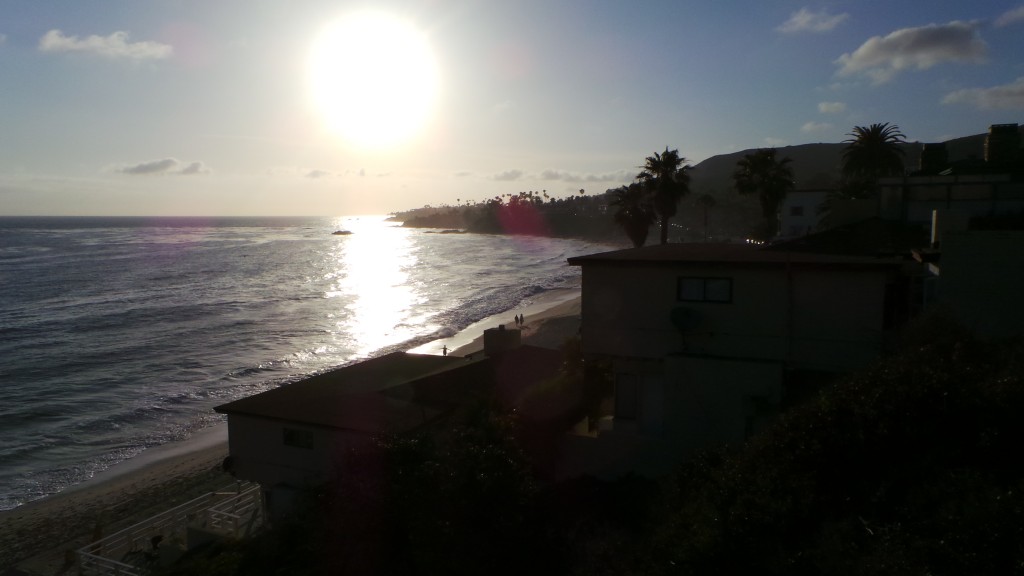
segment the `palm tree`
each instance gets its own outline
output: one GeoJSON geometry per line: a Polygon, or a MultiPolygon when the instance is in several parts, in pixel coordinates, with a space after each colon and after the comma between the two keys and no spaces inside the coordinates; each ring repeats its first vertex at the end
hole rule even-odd
{"type": "Polygon", "coordinates": [[[718,204],[713,195],[711,195],[706,193],[697,198],[696,204],[703,209],[704,242],[708,242],[708,211],[718,204]]]}
{"type": "Polygon", "coordinates": [[[613,197],[609,204],[617,208],[614,214],[614,221],[623,228],[634,247],[642,247],[645,243],[648,236],[650,227],[656,217],[642,186],[636,183],[613,190],[613,197]]]}
{"type": "Polygon", "coordinates": [[[777,233],[779,224],[778,209],[787,192],[794,188],[793,170],[789,165],[791,159],[787,157],[776,160],[776,149],[762,149],[746,155],[737,162],[737,167],[733,175],[736,190],[741,194],[758,193],[765,225],[765,234],[769,239],[777,233]]]}
{"type": "Polygon", "coordinates": [[[680,156],[677,150],[670,150],[666,147],[664,152],[647,157],[641,171],[637,177],[646,192],[652,196],[652,206],[661,223],[660,243],[665,245],[668,241],[668,220],[677,213],[677,207],[681,198],[689,193],[689,176],[687,172],[690,168],[686,159],[680,156]]]}
{"type": "Polygon", "coordinates": [[[852,132],[847,134],[850,138],[844,141],[847,145],[843,153],[843,163],[842,170],[844,195],[851,198],[865,198],[875,196],[878,179],[882,177],[902,175],[904,170],[904,151],[905,137],[896,124],[876,123],[867,127],[855,126],[852,132]]]}

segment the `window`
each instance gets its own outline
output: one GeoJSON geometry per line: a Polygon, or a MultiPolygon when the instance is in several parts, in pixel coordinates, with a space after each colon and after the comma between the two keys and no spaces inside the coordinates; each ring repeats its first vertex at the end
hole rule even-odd
{"type": "Polygon", "coordinates": [[[309,449],[313,449],[313,431],[301,430],[289,428],[283,428],[283,442],[286,446],[290,446],[300,448],[309,449]]]}
{"type": "Polygon", "coordinates": [[[680,277],[678,283],[678,299],[682,301],[697,301],[727,303],[732,301],[732,278],[708,278],[680,277]]]}

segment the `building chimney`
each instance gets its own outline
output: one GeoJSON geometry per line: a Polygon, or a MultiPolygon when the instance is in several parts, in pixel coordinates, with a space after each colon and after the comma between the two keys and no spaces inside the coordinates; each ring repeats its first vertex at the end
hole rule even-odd
{"type": "Polygon", "coordinates": [[[495,328],[486,329],[484,332],[484,355],[490,357],[495,357],[500,355],[506,351],[518,348],[521,343],[521,331],[518,329],[506,329],[503,324],[495,328]]]}
{"type": "Polygon", "coordinates": [[[1021,148],[1021,136],[1016,123],[1010,124],[995,124],[990,126],[988,134],[985,139],[984,148],[985,161],[989,163],[1002,164],[1009,164],[1017,161],[1019,157],[1021,148]]]}
{"type": "Polygon", "coordinates": [[[948,153],[947,148],[945,143],[927,143],[923,145],[920,161],[919,169],[921,173],[931,175],[938,174],[949,167],[948,153]]]}

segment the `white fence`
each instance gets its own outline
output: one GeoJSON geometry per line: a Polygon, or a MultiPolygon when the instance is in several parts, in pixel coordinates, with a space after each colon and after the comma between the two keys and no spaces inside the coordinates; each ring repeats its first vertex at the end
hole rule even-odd
{"type": "Polygon", "coordinates": [[[83,576],[143,576],[153,568],[170,564],[191,548],[218,538],[243,538],[257,530],[263,524],[263,509],[260,487],[253,484],[239,484],[237,488],[232,487],[204,495],[81,548],[77,552],[79,574],[83,576]]]}

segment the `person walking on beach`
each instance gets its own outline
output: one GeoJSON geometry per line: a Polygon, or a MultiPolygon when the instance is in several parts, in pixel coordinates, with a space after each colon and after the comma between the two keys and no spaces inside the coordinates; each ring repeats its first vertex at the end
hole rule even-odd
{"type": "Polygon", "coordinates": [[[446,345],[443,345],[442,352],[444,357],[448,356],[447,355],[448,350],[446,345]]]}

